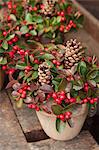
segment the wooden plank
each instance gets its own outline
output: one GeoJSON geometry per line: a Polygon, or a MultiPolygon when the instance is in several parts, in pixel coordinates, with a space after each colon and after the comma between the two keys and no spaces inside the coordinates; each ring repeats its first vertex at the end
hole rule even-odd
{"type": "MultiPolygon", "coordinates": [[[[58,141],[51,139],[46,140],[39,142],[34,143],[30,143],[28,144],[31,150],[93,150],[94,146],[96,143],[88,131],[84,131],[80,133],[77,137],[72,140],[66,141],[58,141]]],[[[98,148],[97,150],[99,150],[98,148]]]]}
{"type": "Polygon", "coordinates": [[[27,144],[26,140],[18,123],[18,121],[12,108],[11,104],[7,95],[3,90],[1,93],[0,91],[0,150],[27,150],[25,149],[29,150],[29,148],[27,144]]]}
{"type": "Polygon", "coordinates": [[[99,42],[99,21],[92,15],[91,14],[90,12],[89,12],[77,2],[73,0],[72,0],[73,2],[79,9],[84,15],[84,19],[85,17],[84,22],[84,27],[85,29],[93,38],[99,42]]]}

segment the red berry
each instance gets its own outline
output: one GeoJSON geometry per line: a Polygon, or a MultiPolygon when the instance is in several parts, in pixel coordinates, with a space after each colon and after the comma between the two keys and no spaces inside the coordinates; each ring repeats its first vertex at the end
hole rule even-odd
{"type": "Polygon", "coordinates": [[[22,93],[21,98],[25,98],[26,96],[27,95],[22,93]]]}
{"type": "Polygon", "coordinates": [[[29,25],[29,30],[32,30],[33,28],[33,26],[31,25],[29,25]]]}
{"type": "Polygon", "coordinates": [[[57,15],[60,16],[61,12],[57,12],[57,15]]]}
{"type": "Polygon", "coordinates": [[[64,114],[60,114],[59,117],[63,122],[65,119],[65,118],[64,114]]]}
{"type": "Polygon", "coordinates": [[[63,32],[65,27],[63,26],[65,25],[61,25],[59,29],[62,33],[63,32]]]}
{"type": "Polygon", "coordinates": [[[94,99],[91,99],[90,102],[90,104],[94,104],[95,103],[94,99]]]}
{"type": "Polygon", "coordinates": [[[40,6],[40,9],[44,9],[44,5],[42,3],[40,6]]]}
{"type": "Polygon", "coordinates": [[[62,100],[64,100],[66,98],[65,95],[61,95],[59,99],[62,100]]]}
{"type": "Polygon", "coordinates": [[[35,7],[37,6],[33,7],[33,11],[37,11],[37,7],[35,7]]]}
{"type": "Polygon", "coordinates": [[[3,36],[7,36],[7,32],[5,31],[3,31],[3,36]]]}
{"type": "Polygon", "coordinates": [[[26,95],[26,91],[23,91],[22,94],[26,95]]]}
{"type": "Polygon", "coordinates": [[[61,23],[62,22],[66,20],[65,17],[62,17],[61,19],[61,23]]]}
{"type": "Polygon", "coordinates": [[[8,5],[9,10],[10,9],[12,9],[12,4],[10,2],[8,5]]]}
{"type": "Polygon", "coordinates": [[[25,37],[30,37],[32,35],[28,33],[27,34],[26,32],[25,37]]]}
{"type": "Polygon", "coordinates": [[[68,111],[68,112],[65,113],[65,115],[71,116],[72,113],[68,111]]]}
{"type": "Polygon", "coordinates": [[[16,45],[14,46],[13,47],[14,50],[18,50],[20,48],[16,45]]]}
{"type": "Polygon", "coordinates": [[[67,120],[71,118],[70,117],[69,115],[65,115],[65,117],[67,120]]]}
{"type": "Polygon", "coordinates": [[[88,99],[86,97],[84,100],[83,98],[83,103],[87,103],[88,101],[88,99]]]}
{"type": "Polygon", "coordinates": [[[64,11],[61,11],[60,14],[60,16],[64,17],[65,14],[64,11]]]}
{"type": "Polygon", "coordinates": [[[60,99],[58,97],[57,99],[56,97],[55,102],[60,105],[62,103],[60,99]]]}
{"type": "Polygon", "coordinates": [[[56,99],[57,97],[57,93],[53,93],[52,96],[52,98],[56,99]]]}
{"type": "Polygon", "coordinates": [[[57,64],[57,60],[53,60],[53,62],[52,60],[53,64],[57,64]]]}
{"type": "Polygon", "coordinates": [[[7,19],[9,22],[11,19],[11,17],[9,15],[7,19]]]}
{"type": "Polygon", "coordinates": [[[56,65],[59,66],[61,65],[61,63],[57,61],[56,65]]]}
{"type": "Polygon", "coordinates": [[[14,43],[11,41],[6,42],[10,45],[12,45],[14,43]]]}
{"type": "Polygon", "coordinates": [[[61,91],[60,93],[61,95],[65,95],[65,91],[61,91]]]}
{"type": "Polygon", "coordinates": [[[18,93],[22,94],[23,93],[23,89],[19,89],[18,92],[18,93]]]}
{"type": "Polygon", "coordinates": [[[89,87],[87,86],[85,86],[84,89],[85,92],[88,92],[89,87]]]}
{"type": "Polygon", "coordinates": [[[71,98],[69,99],[70,103],[75,103],[76,101],[76,99],[75,98],[71,98]]]}
{"type": "Polygon", "coordinates": [[[6,70],[7,68],[7,66],[5,64],[3,67],[2,65],[2,70],[6,70]]]}
{"type": "Polygon", "coordinates": [[[39,64],[39,60],[37,58],[36,60],[35,58],[34,63],[39,64]]]}
{"type": "Polygon", "coordinates": [[[40,109],[37,105],[35,109],[37,111],[39,111],[40,109]]]}

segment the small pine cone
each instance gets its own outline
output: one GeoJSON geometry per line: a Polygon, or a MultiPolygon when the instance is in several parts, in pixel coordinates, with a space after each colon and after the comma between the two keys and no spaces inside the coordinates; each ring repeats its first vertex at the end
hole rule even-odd
{"type": "Polygon", "coordinates": [[[48,63],[44,62],[43,63],[39,65],[38,72],[39,78],[39,82],[41,85],[46,84],[50,84],[51,82],[51,76],[50,67],[46,64],[48,63]]]}
{"type": "Polygon", "coordinates": [[[69,41],[67,41],[66,45],[65,58],[64,62],[66,70],[67,69],[69,69],[75,65],[75,63],[79,62],[82,58],[84,53],[84,50],[81,48],[83,48],[80,42],[76,42],[78,41],[76,39],[72,39],[69,41]]]}
{"type": "Polygon", "coordinates": [[[54,9],[55,0],[43,0],[44,8],[42,9],[42,13],[45,15],[51,15],[53,13],[54,9]]]}

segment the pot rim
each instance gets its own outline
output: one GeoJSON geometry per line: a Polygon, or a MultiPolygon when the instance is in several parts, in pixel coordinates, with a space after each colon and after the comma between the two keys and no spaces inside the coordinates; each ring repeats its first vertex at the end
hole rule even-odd
{"type": "MultiPolygon", "coordinates": [[[[88,109],[87,104],[82,104],[82,108],[81,111],[77,114],[72,114],[71,117],[74,118],[78,117],[87,113],[85,112],[89,110],[88,109]]],[[[47,116],[50,117],[55,117],[56,119],[56,115],[54,114],[48,114],[47,112],[43,111],[36,111],[36,113],[42,113],[42,114],[47,116]]]]}

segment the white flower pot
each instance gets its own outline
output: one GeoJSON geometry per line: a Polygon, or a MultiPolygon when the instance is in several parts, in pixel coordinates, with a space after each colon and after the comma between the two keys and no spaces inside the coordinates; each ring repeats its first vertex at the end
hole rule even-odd
{"type": "Polygon", "coordinates": [[[79,134],[80,131],[83,125],[85,120],[88,113],[88,109],[86,104],[83,104],[82,107],[81,111],[77,114],[76,115],[72,115],[72,119],[74,123],[74,127],[72,129],[68,124],[67,122],[66,125],[63,131],[64,132],[59,133],[56,129],[56,116],[51,114],[47,114],[46,112],[42,111],[38,111],[36,112],[39,120],[43,129],[48,136],[54,139],[59,140],[68,140],[72,139],[79,134]]]}

